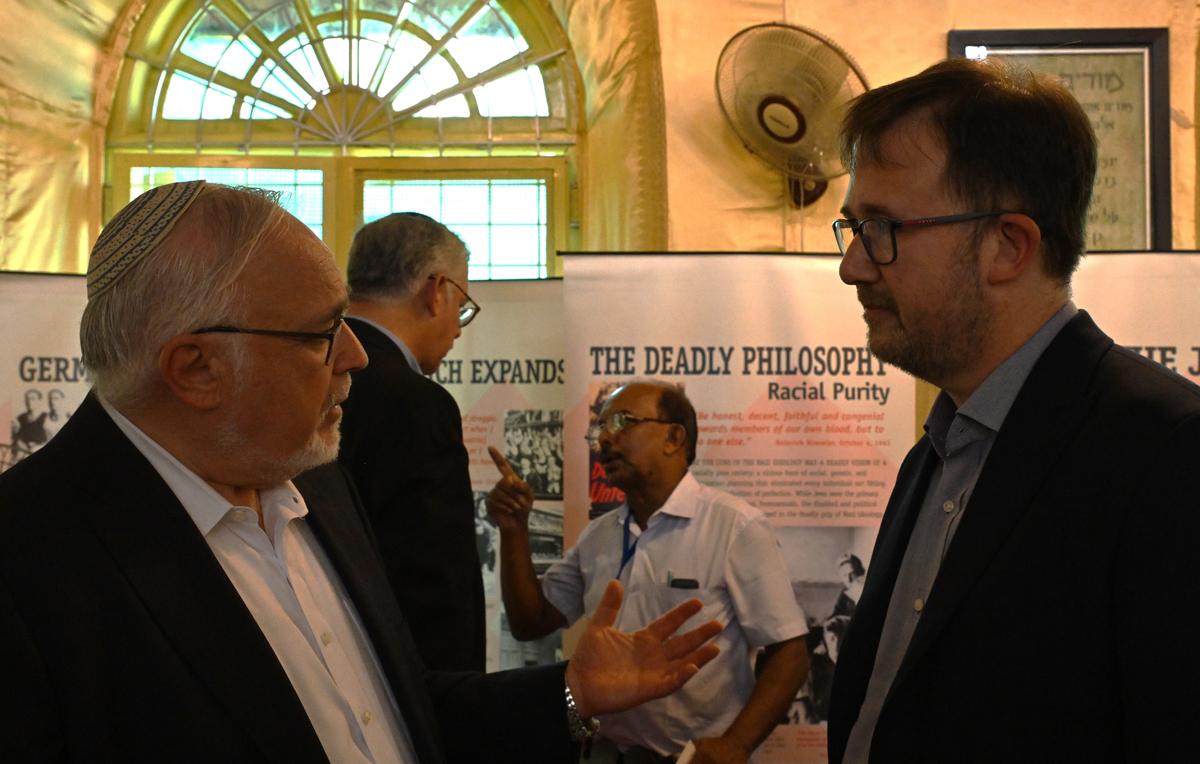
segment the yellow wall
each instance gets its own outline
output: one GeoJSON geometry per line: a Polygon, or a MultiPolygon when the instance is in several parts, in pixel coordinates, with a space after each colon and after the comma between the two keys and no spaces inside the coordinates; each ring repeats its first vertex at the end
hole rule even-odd
{"type": "Polygon", "coordinates": [[[718,56],[726,41],[738,31],[753,24],[778,21],[809,27],[834,40],[858,62],[872,85],[881,85],[915,73],[946,56],[948,31],[955,29],[1082,28],[1105,27],[1166,27],[1170,29],[1173,240],[1176,248],[1196,248],[1195,191],[1195,77],[1198,12],[1194,0],[1147,0],[1134,4],[1126,0],[1006,0],[855,0],[851,2],[824,0],[725,0],[719,3],[690,0],[658,0],[666,103],[669,242],[671,250],[755,250],[830,251],[834,246],[828,223],[836,217],[847,181],[834,181],[822,199],[802,213],[784,203],[782,177],[745,151],[726,124],[715,97],[714,78],[718,56]]]}
{"type": "MultiPolygon", "coordinates": [[[[1008,0],[909,0],[804,0],[657,0],[666,111],[667,240],[673,250],[831,250],[828,224],[838,209],[846,181],[834,181],[824,199],[801,214],[784,203],[781,177],[744,151],[725,123],[714,96],[714,70],[722,46],[736,31],[753,24],[776,20],[808,26],[838,41],[859,63],[876,86],[910,74],[945,56],[947,30],[981,28],[1170,27],[1171,47],[1173,229],[1176,248],[1195,248],[1195,82],[1197,9],[1194,0],[1144,0],[1131,17],[1129,0],[1008,0]]],[[[0,269],[80,271],[100,224],[103,110],[97,115],[95,82],[104,82],[112,59],[103,52],[114,43],[122,13],[145,3],[141,0],[81,0],[71,4],[0,1],[0,127],[0,269]]],[[[605,178],[589,177],[588,184],[604,186],[605,178]]]]}

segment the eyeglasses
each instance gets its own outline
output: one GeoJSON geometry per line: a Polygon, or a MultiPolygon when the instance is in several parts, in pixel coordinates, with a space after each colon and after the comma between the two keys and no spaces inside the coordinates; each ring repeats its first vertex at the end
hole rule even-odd
{"type": "Polygon", "coordinates": [[[644,422],[653,422],[671,424],[675,423],[665,419],[637,416],[624,411],[616,411],[602,419],[598,419],[589,427],[585,438],[595,449],[598,445],[600,436],[606,431],[611,435],[615,436],[630,426],[644,422]]]}
{"type": "Polygon", "coordinates": [[[301,340],[325,340],[327,344],[327,350],[324,361],[327,366],[330,362],[333,344],[344,322],[344,315],[339,315],[331,329],[323,332],[309,332],[248,328],[244,328],[222,325],[207,327],[194,330],[193,334],[219,333],[228,334],[246,334],[279,337],[301,340]]]}
{"type": "MultiPolygon", "coordinates": [[[[450,283],[461,292],[465,299],[464,303],[459,309],[459,327],[466,327],[478,314],[481,310],[481,306],[472,299],[465,289],[456,282],[448,277],[444,277],[446,281],[450,283]]],[[[436,280],[437,274],[429,275],[429,280],[436,280]]]]}
{"type": "Polygon", "coordinates": [[[844,257],[852,240],[856,237],[860,239],[869,258],[878,265],[889,265],[897,259],[898,251],[896,240],[896,230],[900,228],[910,228],[948,224],[993,217],[1013,213],[1007,209],[987,212],[977,212],[903,220],[895,220],[886,218],[850,219],[838,219],[833,222],[833,231],[840,252],[844,257]],[[846,231],[850,231],[850,236],[846,236],[846,231]]]}

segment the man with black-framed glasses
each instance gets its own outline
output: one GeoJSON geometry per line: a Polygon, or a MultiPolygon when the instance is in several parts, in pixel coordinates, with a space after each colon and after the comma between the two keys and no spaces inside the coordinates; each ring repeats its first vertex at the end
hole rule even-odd
{"type": "Polygon", "coordinates": [[[538,639],[593,612],[607,583],[616,578],[630,594],[619,620],[627,629],[651,621],[681,599],[695,595],[705,602],[705,615],[727,625],[719,640],[722,657],[684,690],[663,701],[600,719],[598,736],[580,764],[658,764],[673,761],[689,742],[694,742],[696,763],[743,764],[785,714],[807,675],[806,625],[771,525],[757,509],[725,492],[700,484],[690,472],[698,436],[695,409],[680,388],[659,382],[635,382],[619,387],[609,396],[587,436],[610,482],[625,493],[625,503],[591,522],[562,561],[551,566],[539,582],[531,562],[528,527],[534,492],[496,448],[490,451],[502,476],[488,498],[488,512],[501,530],[501,589],[512,633],[518,640],[538,639]],[[765,650],[756,675],[751,669],[751,651],[765,650]]]}
{"type": "Polygon", "coordinates": [[[243,762],[421,764],[482,761],[561,764],[590,729],[590,717],[663,696],[684,683],[717,652],[704,642],[721,629],[714,621],[676,637],[671,634],[702,607],[693,600],[635,635],[612,629],[621,601],[620,586],[611,586],[569,663],[493,674],[431,671],[420,659],[385,573],[361,503],[345,470],[333,461],[350,373],[368,363],[363,347],[340,319],[347,307],[347,288],[326,245],[266,192],[191,181],[152,188],[123,208],[104,229],[89,260],[80,345],[94,388],[47,445],[0,475],[0,672],[5,700],[20,707],[0,714],[0,762],[243,762]]]}
{"type": "Polygon", "coordinates": [[[1200,388],[1114,344],[1070,299],[1071,276],[1080,259],[1096,167],[1096,140],[1084,110],[1058,82],[995,64],[953,60],[863,95],[852,104],[844,123],[843,152],[852,170],[842,215],[832,230],[842,256],[840,278],[857,291],[873,353],[939,388],[922,437],[904,461],[881,526],[863,591],[840,649],[828,723],[831,762],[1094,761],[1176,761],[1193,757],[1192,722],[1200,713],[1200,659],[1187,629],[1158,630],[1151,650],[1144,649],[1144,615],[1200,601],[1200,585],[1186,561],[1200,533],[1200,509],[1188,479],[1200,452],[1200,388]]]}
{"type": "Polygon", "coordinates": [[[403,609],[409,615],[418,649],[428,666],[450,670],[484,670],[486,638],[483,585],[476,543],[474,502],[459,409],[451,395],[431,377],[462,331],[481,311],[468,293],[467,248],[460,238],[437,221],[418,213],[396,213],[366,224],[357,232],[349,252],[348,273],[351,301],[346,322],[361,340],[371,359],[370,365],[354,375],[354,386],[344,406],[340,460],[354,476],[378,537],[390,579],[403,609]]]}

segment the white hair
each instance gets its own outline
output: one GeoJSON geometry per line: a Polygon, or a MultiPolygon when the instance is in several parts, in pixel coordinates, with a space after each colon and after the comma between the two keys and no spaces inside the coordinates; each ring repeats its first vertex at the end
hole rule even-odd
{"type": "MultiPolygon", "coordinates": [[[[256,189],[207,184],[172,232],[107,291],[88,301],[79,329],[83,359],[98,394],[117,407],[136,406],[152,387],[161,348],[172,337],[209,325],[235,322],[250,297],[238,289],[238,278],[264,238],[284,221],[288,215],[278,204],[278,194],[256,189]]],[[[234,343],[234,354],[240,353],[240,343],[234,343]]]]}

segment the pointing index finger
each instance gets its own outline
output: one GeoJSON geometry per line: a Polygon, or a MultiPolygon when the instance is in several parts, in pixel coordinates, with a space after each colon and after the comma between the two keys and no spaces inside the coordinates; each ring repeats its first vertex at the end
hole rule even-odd
{"type": "Polygon", "coordinates": [[[520,480],[520,476],[516,473],[503,454],[498,449],[493,446],[489,446],[488,451],[494,463],[503,477],[511,477],[520,480]]]}

